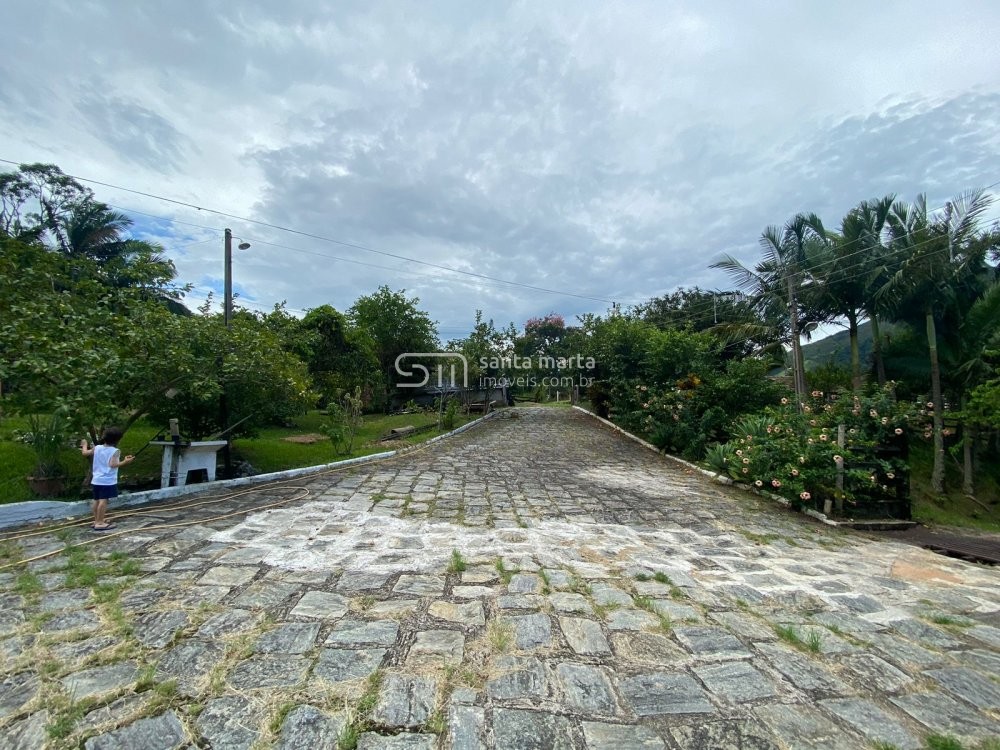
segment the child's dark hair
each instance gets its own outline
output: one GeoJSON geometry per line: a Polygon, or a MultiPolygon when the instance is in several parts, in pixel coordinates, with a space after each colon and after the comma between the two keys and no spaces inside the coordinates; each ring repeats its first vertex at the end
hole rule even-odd
{"type": "Polygon", "coordinates": [[[107,446],[117,446],[123,435],[123,431],[117,427],[109,427],[104,430],[102,438],[102,443],[107,446]]]}

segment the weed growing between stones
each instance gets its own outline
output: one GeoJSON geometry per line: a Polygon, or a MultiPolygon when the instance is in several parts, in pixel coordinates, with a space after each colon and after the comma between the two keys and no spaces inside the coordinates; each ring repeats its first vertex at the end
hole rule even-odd
{"type": "Polygon", "coordinates": [[[494,620],[489,623],[487,630],[487,642],[493,652],[500,653],[506,653],[510,648],[513,643],[514,633],[513,627],[510,623],[498,620],[494,620]]]}
{"type": "Polygon", "coordinates": [[[354,750],[357,746],[360,735],[371,727],[371,716],[377,703],[379,691],[384,679],[384,674],[382,670],[376,670],[366,679],[364,691],[350,714],[350,718],[338,742],[338,750],[354,750]]]}
{"type": "Polygon", "coordinates": [[[659,583],[668,585],[672,585],[672,582],[668,575],[660,571],[656,571],[653,576],[653,580],[659,583]]]}
{"type": "Polygon", "coordinates": [[[14,590],[18,593],[30,598],[36,598],[44,591],[44,587],[37,575],[29,571],[25,571],[17,576],[14,590]]]}
{"type": "Polygon", "coordinates": [[[544,569],[539,569],[539,575],[543,582],[542,594],[547,595],[551,592],[551,583],[550,579],[548,575],[544,569]]]}
{"type": "Polygon", "coordinates": [[[467,564],[458,549],[452,549],[451,558],[447,570],[448,573],[455,574],[460,573],[466,570],[467,564]]]}
{"type": "Polygon", "coordinates": [[[519,569],[508,570],[505,566],[502,558],[496,558],[495,567],[502,581],[505,585],[509,584],[513,575],[519,572],[519,569]]]}

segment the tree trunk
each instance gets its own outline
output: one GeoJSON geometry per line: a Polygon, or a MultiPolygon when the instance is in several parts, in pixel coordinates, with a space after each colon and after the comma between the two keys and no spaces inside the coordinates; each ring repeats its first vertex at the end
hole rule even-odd
{"type": "Polygon", "coordinates": [[[790,275],[787,280],[789,300],[790,332],[793,362],[793,377],[796,396],[796,407],[801,411],[806,391],[804,372],[804,366],[799,337],[797,302],[793,279],[790,275]]]}
{"type": "Polygon", "coordinates": [[[925,312],[929,353],[933,411],[933,466],[931,480],[932,491],[937,494],[944,494],[944,476],[945,466],[943,424],[943,401],[941,389],[941,379],[936,338],[936,327],[932,311],[925,312]]]}
{"type": "Polygon", "coordinates": [[[860,355],[858,337],[858,328],[857,315],[852,312],[848,314],[852,379],[852,389],[857,392],[861,390],[862,380],[860,365],[860,355]]]}
{"type": "Polygon", "coordinates": [[[886,381],[886,377],[883,357],[882,352],[882,342],[879,323],[877,316],[873,314],[870,317],[873,340],[873,356],[875,364],[877,378],[880,388],[884,386],[886,381]]]}
{"type": "MultiPolygon", "coordinates": [[[[966,496],[974,498],[975,494],[974,459],[974,452],[976,436],[976,430],[967,422],[963,422],[962,427],[963,451],[963,492],[966,496]]],[[[963,394],[961,400],[961,406],[963,413],[966,407],[967,397],[963,394]]]]}

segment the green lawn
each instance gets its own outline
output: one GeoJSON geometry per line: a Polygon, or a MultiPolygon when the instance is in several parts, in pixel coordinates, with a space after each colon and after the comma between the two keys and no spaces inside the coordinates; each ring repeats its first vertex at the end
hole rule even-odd
{"type": "MultiPolygon", "coordinates": [[[[307,434],[318,434],[325,417],[319,412],[312,412],[297,419],[292,427],[263,429],[255,438],[234,440],[234,460],[247,460],[259,474],[328,463],[348,458],[386,451],[425,441],[442,433],[436,429],[437,415],[424,413],[385,416],[381,415],[367,415],[354,441],[354,449],[350,455],[335,455],[332,445],[326,438],[312,444],[289,442],[285,438],[307,434]],[[408,425],[419,427],[431,425],[435,427],[400,440],[383,443],[376,442],[391,429],[408,425]]],[[[34,469],[34,454],[31,448],[14,440],[15,432],[27,429],[25,420],[6,416],[0,423],[0,504],[35,499],[26,479],[34,469]]],[[[130,427],[120,446],[124,454],[137,454],[137,460],[121,471],[122,486],[138,483],[146,487],[153,485],[158,488],[162,453],[157,445],[141,450],[163,428],[141,421],[130,427]]],[[[66,488],[60,499],[73,500],[90,497],[90,487],[83,484],[88,468],[87,460],[75,449],[67,448],[62,458],[62,465],[67,477],[66,488]]],[[[456,415],[456,428],[479,416],[456,415]]],[[[74,444],[78,444],[83,435],[75,437],[74,444]]]]}

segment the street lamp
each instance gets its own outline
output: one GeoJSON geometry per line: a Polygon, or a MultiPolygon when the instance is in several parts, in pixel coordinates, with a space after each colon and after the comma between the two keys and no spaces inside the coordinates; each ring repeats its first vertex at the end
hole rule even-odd
{"type": "MultiPolygon", "coordinates": [[[[232,230],[226,227],[224,235],[224,323],[228,332],[231,328],[233,302],[232,279],[232,230]]],[[[231,438],[229,434],[229,413],[227,395],[226,382],[223,378],[223,385],[220,397],[220,419],[223,433],[226,437],[226,444],[223,450],[225,473],[226,478],[232,478],[231,438]]],[[[249,249],[250,244],[244,241],[238,245],[238,249],[243,250],[249,249]]]]}

